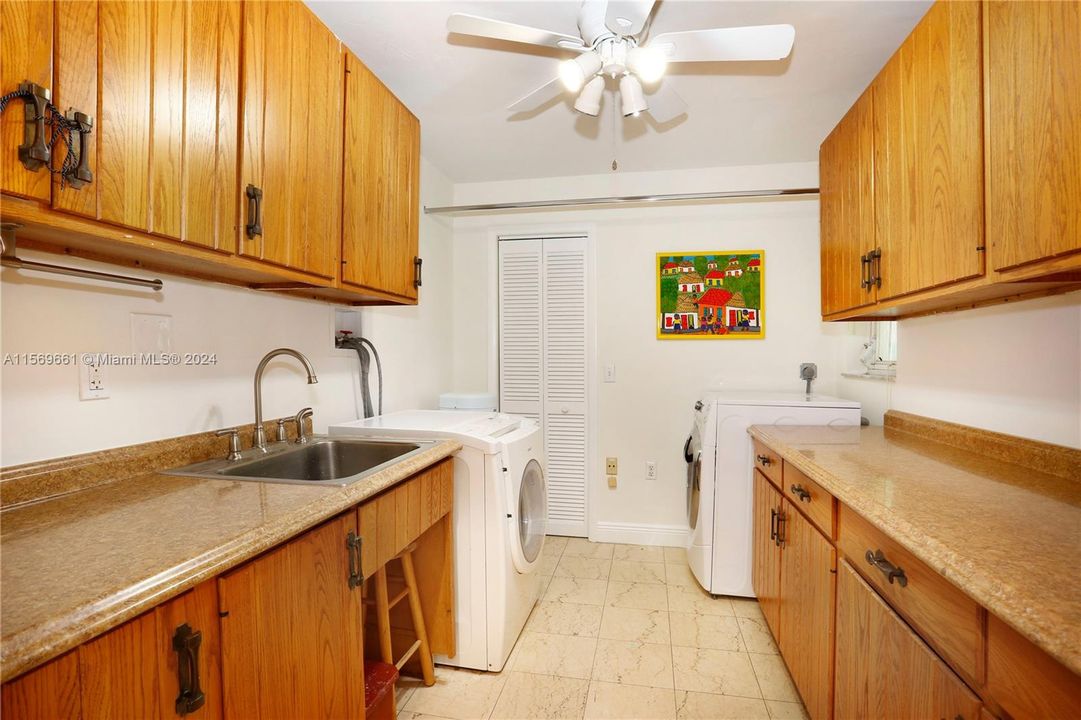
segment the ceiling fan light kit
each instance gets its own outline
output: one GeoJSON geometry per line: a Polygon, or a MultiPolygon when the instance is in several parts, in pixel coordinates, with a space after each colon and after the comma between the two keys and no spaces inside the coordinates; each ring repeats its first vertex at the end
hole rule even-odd
{"type": "Polygon", "coordinates": [[[674,90],[663,83],[652,92],[648,103],[642,87],[661,83],[668,65],[675,62],[774,61],[789,57],[794,41],[795,29],[790,25],[770,25],[671,32],[647,39],[656,0],[583,0],[578,16],[579,38],[561,33],[460,13],[452,14],[446,23],[449,32],[543,46],[578,52],[578,56],[559,64],[558,76],[509,106],[515,112],[540,106],[558,96],[558,85],[578,95],[574,106],[577,111],[594,116],[599,114],[606,76],[618,81],[623,116],[633,116],[648,110],[656,122],[664,123],[686,112],[686,105],[674,90]]]}

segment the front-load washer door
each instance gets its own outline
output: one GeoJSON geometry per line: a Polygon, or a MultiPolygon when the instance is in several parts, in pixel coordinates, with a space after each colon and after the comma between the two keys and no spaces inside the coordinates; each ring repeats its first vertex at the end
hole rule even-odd
{"type": "Polygon", "coordinates": [[[511,513],[513,524],[510,544],[515,567],[520,573],[531,572],[539,559],[545,538],[547,521],[547,493],[545,477],[542,468],[536,459],[530,459],[517,483],[517,487],[511,489],[510,498],[517,500],[511,513]]]}

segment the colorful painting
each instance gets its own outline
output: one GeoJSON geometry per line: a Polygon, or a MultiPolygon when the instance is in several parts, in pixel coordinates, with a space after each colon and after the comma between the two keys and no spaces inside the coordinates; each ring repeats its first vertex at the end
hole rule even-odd
{"type": "Polygon", "coordinates": [[[765,256],[763,251],[740,250],[699,253],[662,253],[657,255],[657,338],[662,339],[760,339],[765,337],[764,310],[765,256]]]}

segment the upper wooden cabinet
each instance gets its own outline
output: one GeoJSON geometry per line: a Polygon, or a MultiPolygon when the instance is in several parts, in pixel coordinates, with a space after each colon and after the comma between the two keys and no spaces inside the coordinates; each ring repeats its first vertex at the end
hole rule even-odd
{"type": "Polygon", "coordinates": [[[871,266],[870,255],[874,249],[873,136],[872,92],[867,90],[826,139],[820,149],[821,259],[821,285],[822,311],[824,315],[872,304],[877,298],[876,286],[869,281],[871,266]]]}
{"type": "Polygon", "coordinates": [[[989,2],[986,6],[986,85],[988,116],[988,239],[995,271],[1081,251],[1081,40],[1081,2],[989,2]]]}
{"type": "Polygon", "coordinates": [[[346,65],[344,207],[341,282],[389,293],[416,300],[419,269],[414,264],[418,257],[419,225],[419,162],[420,128],[416,117],[351,53],[346,53],[346,65]]]}
{"type": "MultiPolygon", "coordinates": [[[[0,5],[0,25],[3,35],[0,44],[0,95],[14,91],[22,82],[30,82],[51,90],[53,83],[52,44],[54,15],[52,6],[48,3],[31,0],[5,0],[0,5]]],[[[24,114],[19,102],[14,102],[0,117],[0,141],[3,151],[0,155],[0,190],[6,193],[46,201],[50,198],[50,176],[45,171],[31,172],[22,165],[17,148],[24,144],[24,114]]]]}
{"type": "Polygon", "coordinates": [[[331,279],[335,278],[341,243],[342,55],[340,43],[299,0],[247,0],[244,5],[243,36],[242,167],[239,191],[245,210],[240,253],[331,279]]]}

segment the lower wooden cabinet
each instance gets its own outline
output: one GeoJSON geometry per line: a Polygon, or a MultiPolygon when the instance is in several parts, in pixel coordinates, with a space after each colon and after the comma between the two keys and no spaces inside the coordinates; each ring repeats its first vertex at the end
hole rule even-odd
{"type": "Polygon", "coordinates": [[[357,561],[347,540],[357,532],[356,512],[350,511],[233,570],[219,579],[225,717],[236,720],[255,718],[362,718],[364,714],[362,596],[359,584],[349,582],[357,561]]]}
{"type": "Polygon", "coordinates": [[[775,636],[779,635],[780,548],[776,538],[776,528],[777,518],[782,502],[781,495],[766,478],[763,474],[756,470],[754,474],[753,539],[753,554],[752,581],[754,590],[767,623],[775,636]]]}
{"type": "Polygon", "coordinates": [[[184,716],[197,720],[222,718],[222,699],[217,589],[214,581],[209,581],[108,632],[65,655],[3,686],[1,711],[5,720],[12,718],[161,719],[184,716]]]}
{"type": "Polygon", "coordinates": [[[846,562],[842,560],[838,572],[837,587],[835,683],[835,716],[836,720],[894,718],[946,718],[950,720],[978,720],[981,709],[981,702],[962,682],[846,562]]]}

